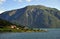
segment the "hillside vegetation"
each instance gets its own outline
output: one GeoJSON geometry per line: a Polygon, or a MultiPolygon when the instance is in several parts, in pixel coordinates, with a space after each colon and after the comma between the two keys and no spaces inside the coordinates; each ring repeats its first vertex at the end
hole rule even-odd
{"type": "Polygon", "coordinates": [[[31,28],[30,28],[20,25],[13,24],[5,20],[0,19],[0,33],[3,32],[45,32],[45,30],[44,30],[36,29],[38,30],[31,28]]]}

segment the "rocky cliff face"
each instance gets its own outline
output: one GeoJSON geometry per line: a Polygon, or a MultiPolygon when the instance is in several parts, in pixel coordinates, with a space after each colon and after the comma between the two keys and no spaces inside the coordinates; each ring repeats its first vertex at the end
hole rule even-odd
{"type": "Polygon", "coordinates": [[[59,28],[60,26],[60,11],[54,8],[51,8],[39,5],[33,5],[31,6],[27,6],[23,8],[9,11],[3,12],[5,13],[0,14],[0,18],[3,19],[4,19],[16,24],[19,24],[30,27],[34,28],[32,27],[39,28],[59,28]]]}

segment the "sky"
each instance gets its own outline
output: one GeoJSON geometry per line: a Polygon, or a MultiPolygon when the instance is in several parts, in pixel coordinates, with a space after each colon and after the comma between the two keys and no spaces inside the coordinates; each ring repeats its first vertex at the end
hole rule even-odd
{"type": "Polygon", "coordinates": [[[48,7],[55,8],[59,10],[60,10],[60,0],[0,0],[0,14],[5,11],[7,11],[17,9],[22,8],[29,5],[43,5],[48,7]]]}

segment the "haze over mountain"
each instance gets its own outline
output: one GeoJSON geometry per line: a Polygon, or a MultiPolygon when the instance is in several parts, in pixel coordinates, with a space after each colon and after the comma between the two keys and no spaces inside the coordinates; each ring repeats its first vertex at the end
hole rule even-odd
{"type": "Polygon", "coordinates": [[[54,8],[47,7],[40,5],[30,5],[32,6],[27,6],[23,8],[9,11],[3,12],[4,13],[0,14],[0,18],[6,20],[15,24],[26,26],[33,28],[33,27],[36,28],[60,28],[60,11],[54,8]]]}

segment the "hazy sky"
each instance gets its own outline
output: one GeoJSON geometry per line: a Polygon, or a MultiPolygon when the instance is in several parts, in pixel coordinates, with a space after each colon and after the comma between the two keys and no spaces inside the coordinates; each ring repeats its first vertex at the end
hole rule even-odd
{"type": "Polygon", "coordinates": [[[56,8],[60,10],[60,0],[0,0],[0,13],[6,11],[10,10],[17,9],[30,5],[43,5],[49,7],[56,8]]]}

